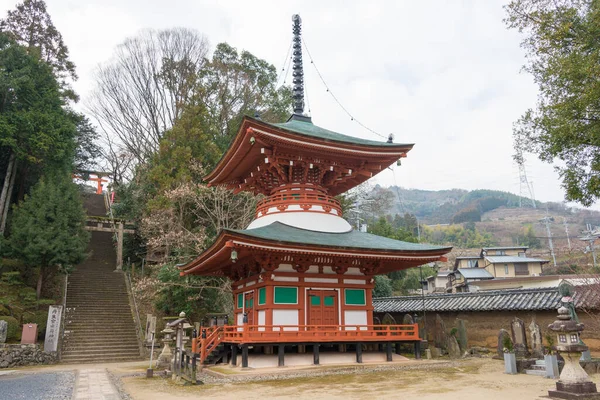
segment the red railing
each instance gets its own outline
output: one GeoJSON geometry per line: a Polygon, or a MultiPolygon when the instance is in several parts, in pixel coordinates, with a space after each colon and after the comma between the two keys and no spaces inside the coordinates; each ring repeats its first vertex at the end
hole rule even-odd
{"type": "Polygon", "coordinates": [[[410,325],[335,325],[325,326],[303,325],[256,325],[224,326],[222,342],[231,343],[284,343],[307,342],[357,342],[406,341],[415,341],[419,340],[417,323],[410,325]]]}
{"type": "Polygon", "coordinates": [[[201,365],[207,358],[219,345],[222,341],[223,337],[223,327],[213,326],[214,327],[201,328],[200,333],[201,331],[200,337],[193,341],[192,342],[192,352],[195,353],[200,352],[200,359],[199,361],[201,365]],[[205,338],[201,337],[205,334],[203,333],[207,334],[205,338]]]}
{"type": "Polygon", "coordinates": [[[337,215],[341,216],[342,212],[341,203],[333,197],[318,192],[300,191],[294,192],[296,191],[289,191],[276,193],[265,198],[258,202],[256,217],[260,213],[263,215],[267,214],[269,209],[275,207],[281,212],[286,210],[291,205],[298,205],[309,210],[313,205],[322,206],[324,211],[328,213],[333,209],[337,210],[337,215]]]}

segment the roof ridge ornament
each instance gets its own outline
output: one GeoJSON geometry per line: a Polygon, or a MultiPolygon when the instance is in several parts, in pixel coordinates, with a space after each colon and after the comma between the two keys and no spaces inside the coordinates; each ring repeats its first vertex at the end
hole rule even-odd
{"type": "Polygon", "coordinates": [[[301,28],[301,23],[302,21],[299,14],[295,14],[292,16],[293,26],[293,83],[294,115],[304,116],[304,87],[302,55],[301,28]]]}

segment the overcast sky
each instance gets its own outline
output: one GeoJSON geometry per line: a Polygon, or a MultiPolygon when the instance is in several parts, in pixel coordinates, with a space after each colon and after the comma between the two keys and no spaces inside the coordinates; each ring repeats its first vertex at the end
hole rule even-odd
{"type": "MultiPolygon", "coordinates": [[[[400,167],[394,167],[397,184],[403,187],[434,190],[457,188],[471,189],[486,188],[520,193],[518,169],[512,160],[512,123],[528,108],[534,106],[537,90],[531,77],[521,70],[525,54],[520,47],[521,35],[504,27],[503,1],[350,1],[285,1],[123,0],[46,0],[52,18],[69,48],[80,78],[74,86],[84,101],[94,83],[93,73],[96,66],[110,59],[114,47],[143,28],[160,29],[181,26],[197,29],[207,37],[212,46],[224,41],[239,49],[245,49],[281,68],[291,41],[291,15],[298,12],[303,20],[303,36],[315,62],[332,91],[355,117],[370,128],[383,134],[394,133],[395,141],[416,144],[400,167]]],[[[307,97],[314,123],[325,128],[354,136],[378,140],[376,136],[350,120],[326,91],[305,54],[305,69],[307,97]]],[[[562,201],[564,197],[556,174],[550,165],[539,162],[533,154],[527,160],[528,177],[533,182],[536,199],[544,201],[562,201]]],[[[392,171],[384,171],[373,182],[387,186],[395,184],[392,171]]],[[[17,4],[16,0],[0,0],[0,11],[3,15],[17,4]]]]}

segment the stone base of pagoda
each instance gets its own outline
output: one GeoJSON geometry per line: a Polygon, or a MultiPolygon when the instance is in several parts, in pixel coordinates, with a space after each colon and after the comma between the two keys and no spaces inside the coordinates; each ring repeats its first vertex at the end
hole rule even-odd
{"type": "MultiPolygon", "coordinates": [[[[253,346],[232,344],[225,344],[226,347],[231,347],[229,362],[232,367],[251,368],[263,368],[295,366],[375,363],[405,361],[410,360],[400,354],[400,343],[395,343],[395,352],[393,343],[386,343],[316,343],[296,344],[298,343],[253,346]]],[[[414,343],[415,359],[420,359],[420,343],[414,343]]]]}

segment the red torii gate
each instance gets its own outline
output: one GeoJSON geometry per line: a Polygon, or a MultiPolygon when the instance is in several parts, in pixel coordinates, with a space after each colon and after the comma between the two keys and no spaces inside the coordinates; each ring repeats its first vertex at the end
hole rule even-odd
{"type": "Polygon", "coordinates": [[[102,183],[108,182],[108,180],[102,177],[107,177],[111,175],[111,174],[107,172],[91,171],[85,171],[76,171],[80,174],[75,173],[72,175],[74,179],[76,178],[85,181],[93,181],[97,183],[97,187],[96,194],[102,194],[102,183]],[[95,177],[91,177],[90,175],[95,175],[95,177]]]}

